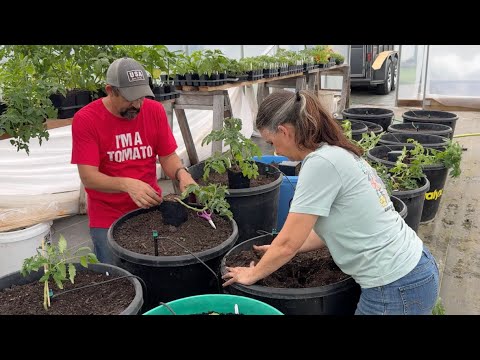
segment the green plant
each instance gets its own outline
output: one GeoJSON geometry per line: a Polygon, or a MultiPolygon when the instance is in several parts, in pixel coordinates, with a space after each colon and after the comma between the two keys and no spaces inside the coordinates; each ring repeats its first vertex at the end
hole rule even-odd
{"type": "Polygon", "coordinates": [[[217,153],[205,161],[203,179],[207,180],[212,169],[222,175],[228,169],[234,172],[242,172],[243,176],[250,179],[259,177],[258,166],[253,159],[254,156],[261,156],[261,149],[251,139],[247,139],[241,132],[242,126],[241,120],[237,118],[225,118],[223,129],[219,130],[212,130],[202,141],[202,145],[209,144],[213,141],[224,141],[225,144],[231,148],[225,153],[217,153]]]}
{"type": "Polygon", "coordinates": [[[447,145],[443,151],[430,148],[425,148],[418,142],[412,139],[408,139],[406,140],[416,146],[412,149],[409,149],[407,158],[410,164],[422,166],[440,164],[444,165],[447,169],[451,169],[449,175],[452,177],[458,177],[461,173],[460,165],[462,154],[462,146],[457,142],[449,141],[447,145]]]}
{"type": "Polygon", "coordinates": [[[363,132],[362,137],[359,141],[351,140],[354,142],[364,150],[364,155],[366,155],[368,151],[376,146],[379,141],[381,136],[384,133],[382,132],[376,135],[373,131],[369,133],[364,133],[363,132]]]}
{"type": "Polygon", "coordinates": [[[352,140],[352,133],[351,122],[347,119],[346,119],[341,122],[341,126],[344,133],[348,139],[352,140]]]}
{"type": "Polygon", "coordinates": [[[62,234],[57,245],[46,244],[44,251],[37,250],[37,254],[24,260],[21,271],[21,275],[25,276],[33,271],[38,271],[42,266],[44,269],[44,275],[38,280],[44,283],[44,300],[43,304],[46,311],[50,305],[50,296],[48,286],[48,281],[52,278],[59,289],[63,289],[63,282],[69,280],[73,285],[76,274],[76,269],[72,261],[79,260],[80,264],[86,268],[89,263],[99,263],[96,255],[91,252],[89,247],[81,247],[75,250],[67,249],[67,243],[62,234]]]}
{"type": "Polygon", "coordinates": [[[446,312],[441,299],[442,298],[438,297],[435,305],[432,311],[432,315],[446,315],[446,312]]]}
{"type": "Polygon", "coordinates": [[[229,210],[230,204],[225,200],[225,195],[229,193],[225,185],[211,184],[205,186],[201,186],[197,184],[190,184],[185,190],[177,201],[186,207],[192,210],[200,213],[208,211],[210,214],[215,212],[221,216],[225,216],[231,220],[233,219],[233,213],[229,210]],[[201,208],[195,208],[183,202],[182,200],[188,197],[190,194],[194,194],[198,203],[204,206],[201,208]]]}
{"type": "Polygon", "coordinates": [[[335,61],[336,65],[339,65],[343,63],[345,59],[346,58],[342,55],[338,53],[334,52],[333,51],[330,55],[330,59],[331,61],[335,61]]]}
{"type": "Polygon", "coordinates": [[[41,146],[43,139],[48,140],[49,134],[44,124],[47,118],[57,118],[57,112],[49,98],[50,94],[55,93],[59,88],[59,84],[52,81],[39,74],[35,65],[35,59],[16,49],[4,48],[0,52],[0,57],[4,56],[7,60],[2,65],[0,69],[0,83],[3,100],[7,105],[7,110],[0,117],[0,135],[8,134],[12,138],[9,142],[19,150],[25,150],[29,155],[29,140],[37,137],[41,146]]]}

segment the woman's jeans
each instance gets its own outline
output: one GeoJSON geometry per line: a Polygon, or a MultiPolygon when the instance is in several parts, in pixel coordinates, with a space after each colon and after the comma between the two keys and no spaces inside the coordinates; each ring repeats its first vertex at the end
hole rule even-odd
{"type": "Polygon", "coordinates": [[[90,228],[90,233],[94,247],[94,251],[100,263],[105,263],[114,265],[113,258],[112,254],[108,246],[108,242],[107,238],[108,228],[90,228]]]}
{"type": "Polygon", "coordinates": [[[431,315],[437,299],[439,290],[439,273],[437,265],[433,256],[424,245],[421,259],[413,270],[403,277],[387,285],[372,288],[362,289],[360,299],[356,310],[355,315],[431,315]]]}

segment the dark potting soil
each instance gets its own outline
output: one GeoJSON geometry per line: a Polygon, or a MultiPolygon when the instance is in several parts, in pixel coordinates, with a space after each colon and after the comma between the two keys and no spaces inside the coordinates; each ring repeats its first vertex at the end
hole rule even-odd
{"type": "MultiPolygon", "coordinates": [[[[227,173],[221,174],[211,171],[208,180],[204,182],[203,178],[196,180],[199,185],[206,185],[211,183],[229,186],[228,177],[227,173]]],[[[275,175],[276,176],[260,175],[255,179],[252,178],[250,181],[250,188],[256,187],[272,183],[279,177],[275,175]]]]}
{"type": "MultiPolygon", "coordinates": [[[[255,285],[278,288],[306,288],[323,286],[336,283],[348,277],[348,276],[340,270],[331,257],[327,247],[310,252],[297,254],[295,257],[282,267],[267,277],[257,282],[255,285]]],[[[247,266],[253,261],[257,264],[263,253],[252,249],[235,254],[229,256],[226,260],[226,265],[230,267],[247,266]]]]}
{"type": "Polygon", "coordinates": [[[43,304],[44,283],[37,281],[23,285],[15,285],[0,292],[0,315],[118,315],[128,307],[135,297],[135,290],[129,278],[125,278],[61,294],[61,292],[91,284],[100,283],[117,277],[87,270],[77,271],[74,285],[69,281],[64,282],[64,289],[59,289],[50,281],[49,288],[53,290],[54,295],[51,299],[51,306],[48,311],[44,309],[43,304]]]}
{"type": "Polygon", "coordinates": [[[190,253],[174,242],[162,237],[168,237],[179,243],[192,252],[195,253],[216,247],[229,238],[233,231],[232,226],[229,220],[219,216],[212,214],[212,220],[217,228],[215,229],[204,219],[199,217],[192,209],[188,211],[189,219],[178,227],[163,224],[162,215],[159,210],[146,213],[140,214],[127,220],[116,228],[113,235],[117,244],[126,249],[136,253],[154,256],[155,252],[154,243],[152,235],[153,230],[158,231],[158,248],[159,256],[176,256],[189,254],[190,253]]]}

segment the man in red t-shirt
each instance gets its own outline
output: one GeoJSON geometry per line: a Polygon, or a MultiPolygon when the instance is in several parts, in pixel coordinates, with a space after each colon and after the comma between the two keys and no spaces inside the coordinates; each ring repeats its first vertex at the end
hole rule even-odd
{"type": "Polygon", "coordinates": [[[95,252],[100,262],[113,263],[107,242],[107,232],[112,223],[129,211],[139,208],[148,208],[161,203],[162,192],[157,183],[156,172],[156,155],[166,175],[179,181],[180,190],[183,191],[187,185],[195,182],[175,152],[177,145],[167,119],[165,111],[161,103],[144,97],[155,97],[149,85],[148,76],[143,66],[131,58],[122,58],[114,61],[110,66],[107,72],[105,89],[107,96],[94,101],[81,109],[74,116],[72,126],[72,136],[73,142],[71,164],[77,164],[79,173],[88,195],[88,207],[89,225],[95,252]]]}

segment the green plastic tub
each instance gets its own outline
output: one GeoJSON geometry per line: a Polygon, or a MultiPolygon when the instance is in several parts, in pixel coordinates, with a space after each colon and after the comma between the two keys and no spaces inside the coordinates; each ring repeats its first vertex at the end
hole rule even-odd
{"type": "Polygon", "coordinates": [[[241,296],[224,294],[209,294],[205,295],[200,295],[182,298],[166,303],[170,309],[163,305],[157,307],[148,311],[143,315],[174,315],[172,311],[177,315],[194,315],[207,314],[211,312],[222,314],[235,314],[235,305],[236,303],[239,315],[284,315],[279,310],[263,302],[250,298],[241,296]]]}

